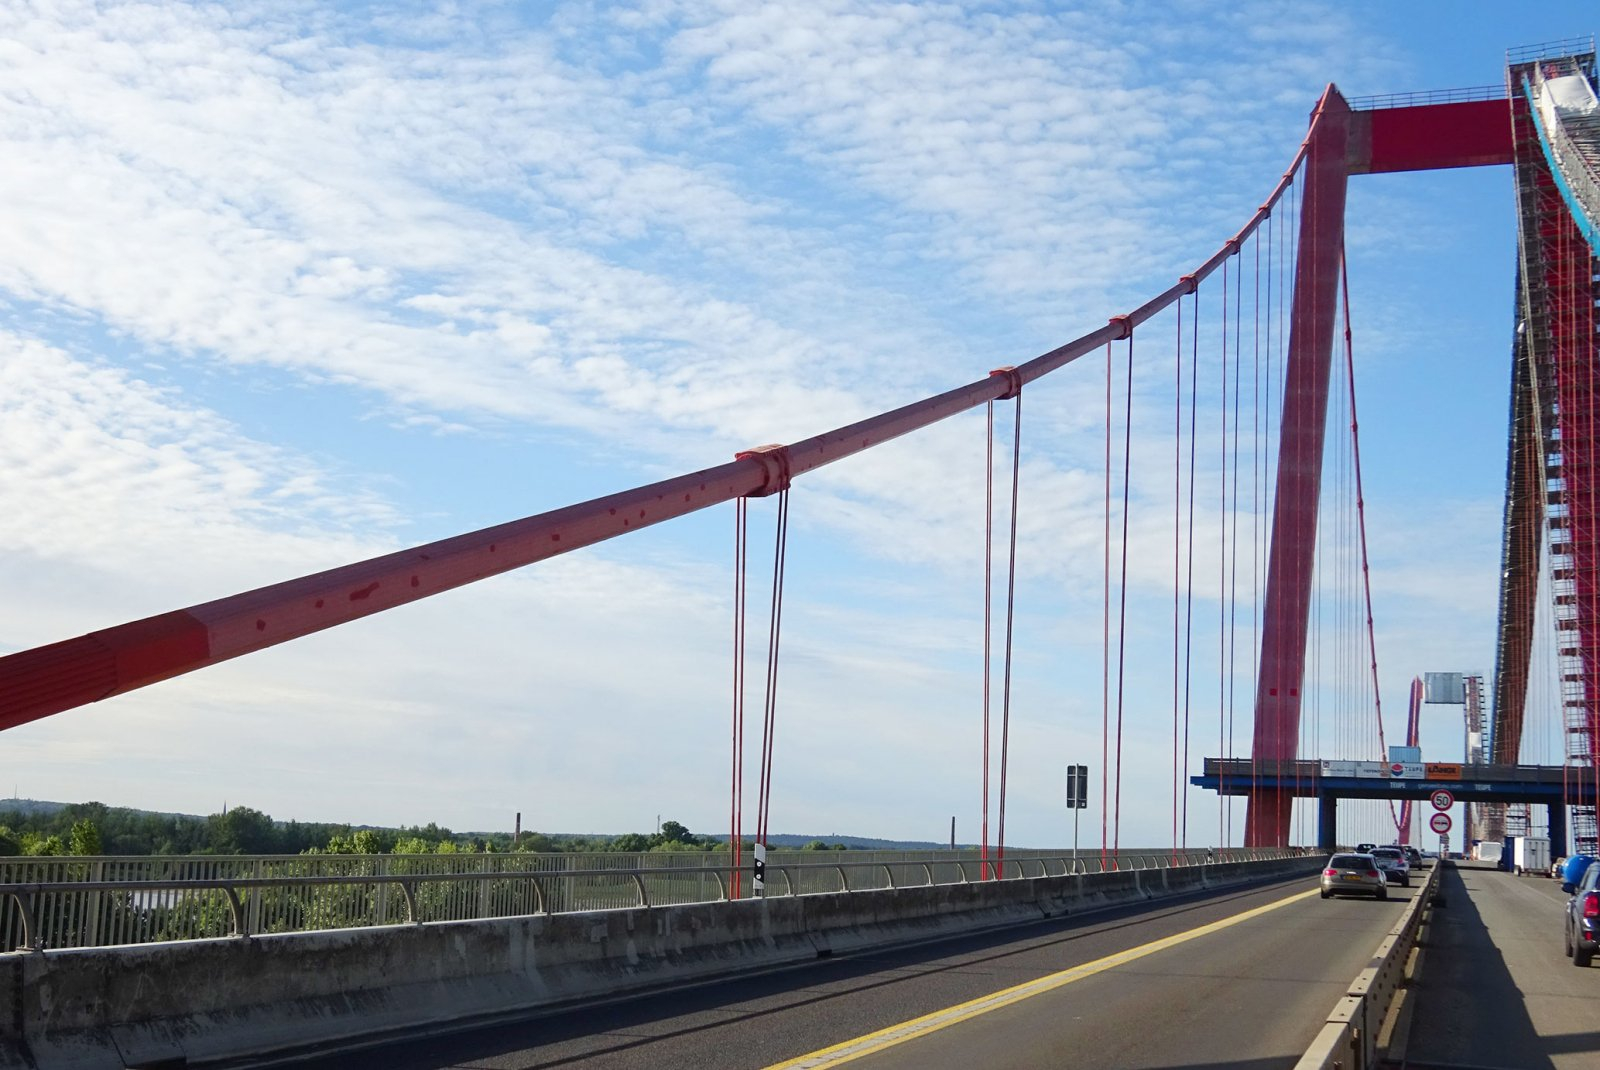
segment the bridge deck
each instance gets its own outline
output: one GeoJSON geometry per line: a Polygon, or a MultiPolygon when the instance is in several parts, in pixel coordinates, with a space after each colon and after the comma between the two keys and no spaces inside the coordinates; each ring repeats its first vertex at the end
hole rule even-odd
{"type": "Polygon", "coordinates": [[[1565,800],[1572,805],[1594,805],[1596,794],[1594,771],[1560,766],[1514,765],[1458,766],[1459,776],[1440,775],[1431,777],[1325,776],[1321,762],[1301,760],[1280,762],[1206,758],[1202,775],[1189,778],[1193,785],[1227,795],[1246,796],[1259,787],[1275,788],[1304,799],[1331,795],[1344,798],[1422,799],[1443,788],[1460,801],[1521,801],[1547,803],[1565,800]]]}

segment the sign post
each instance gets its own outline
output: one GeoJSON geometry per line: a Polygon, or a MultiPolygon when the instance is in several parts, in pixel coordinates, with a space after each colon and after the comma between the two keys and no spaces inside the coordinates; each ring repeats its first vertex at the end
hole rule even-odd
{"type": "Polygon", "coordinates": [[[1089,780],[1087,765],[1067,765],[1066,770],[1066,806],[1074,812],[1073,862],[1075,871],[1078,857],[1079,841],[1079,826],[1080,810],[1088,806],[1089,780]]]}

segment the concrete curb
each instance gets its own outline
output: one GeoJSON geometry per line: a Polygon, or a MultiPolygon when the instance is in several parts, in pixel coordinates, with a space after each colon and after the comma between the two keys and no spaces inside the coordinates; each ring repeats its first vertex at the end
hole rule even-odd
{"type": "Polygon", "coordinates": [[[352,1045],[377,1036],[660,989],[810,961],[819,957],[901,945],[1129,903],[1313,872],[1320,858],[1299,859],[853,892],[663,907],[0,955],[0,1008],[13,1008],[0,1026],[0,1070],[105,1070],[154,1065],[200,1065],[322,1045],[352,1045]]]}

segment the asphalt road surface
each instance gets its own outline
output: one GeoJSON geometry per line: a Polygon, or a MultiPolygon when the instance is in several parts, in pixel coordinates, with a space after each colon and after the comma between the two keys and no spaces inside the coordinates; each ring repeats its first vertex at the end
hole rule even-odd
{"type": "Polygon", "coordinates": [[[1244,1068],[1292,1067],[1409,901],[1411,891],[1393,888],[1388,901],[1318,899],[1314,878],[1049,921],[912,948],[823,960],[797,968],[646,997],[306,1059],[295,1065],[320,1070],[528,1070],[581,1065],[588,1070],[704,1070],[709,1068],[826,1067],[850,1062],[861,1068],[1017,1067],[1244,1068]]]}
{"type": "Polygon", "coordinates": [[[1495,870],[1490,864],[1459,863],[1446,869],[1441,888],[1446,906],[1435,910],[1425,935],[1427,947],[1407,1053],[1409,1066],[1493,1067],[1508,1070],[1592,1070],[1600,1065],[1600,962],[1580,970],[1564,955],[1562,933],[1563,912],[1567,898],[1556,881],[1537,876],[1518,877],[1495,870]]]}

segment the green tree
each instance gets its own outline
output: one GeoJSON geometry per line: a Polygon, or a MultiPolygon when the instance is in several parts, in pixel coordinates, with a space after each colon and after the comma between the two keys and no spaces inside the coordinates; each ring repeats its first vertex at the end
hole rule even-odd
{"type": "Polygon", "coordinates": [[[74,823],[71,827],[68,843],[70,855],[103,855],[100,831],[94,821],[85,818],[74,823]]]}
{"type": "Polygon", "coordinates": [[[271,817],[262,812],[246,806],[237,806],[222,814],[208,816],[208,851],[219,854],[273,854],[279,845],[271,817]]]}
{"type": "Polygon", "coordinates": [[[23,854],[33,856],[59,856],[67,854],[67,849],[60,837],[55,835],[43,836],[31,832],[24,834],[21,844],[23,854]]]}
{"type": "Polygon", "coordinates": [[[320,853],[338,854],[370,855],[384,853],[382,839],[377,831],[370,829],[361,829],[347,834],[336,834],[330,837],[326,846],[320,853]]]}

